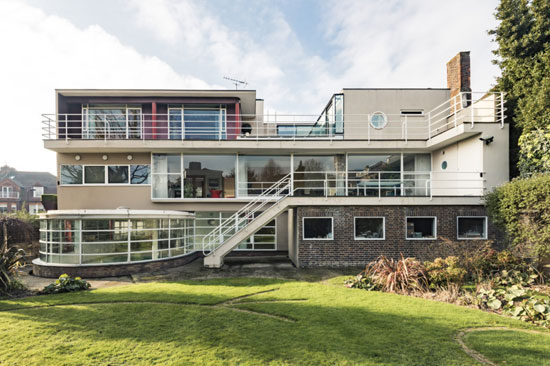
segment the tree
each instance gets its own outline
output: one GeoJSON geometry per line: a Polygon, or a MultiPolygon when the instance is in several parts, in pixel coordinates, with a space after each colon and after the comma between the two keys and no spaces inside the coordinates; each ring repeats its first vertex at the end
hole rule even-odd
{"type": "Polygon", "coordinates": [[[550,172],[550,125],[545,129],[537,129],[523,134],[519,139],[520,152],[518,166],[523,176],[527,176],[537,172],[550,172]]]}
{"type": "Polygon", "coordinates": [[[535,174],[527,178],[517,178],[508,183],[498,187],[484,197],[488,213],[493,223],[506,231],[510,238],[512,246],[516,251],[524,256],[533,258],[540,264],[550,259],[550,173],[545,174],[535,174]]]}
{"type": "MultiPolygon", "coordinates": [[[[507,113],[510,124],[510,158],[512,175],[518,175],[517,165],[520,152],[518,141],[521,135],[525,135],[524,140],[533,137],[528,133],[538,128],[544,128],[550,124],[550,2],[546,0],[502,0],[496,10],[495,16],[499,23],[497,27],[488,33],[493,36],[498,48],[493,52],[498,58],[494,61],[501,69],[502,76],[497,80],[497,89],[507,93],[507,113]]],[[[521,170],[526,166],[522,164],[521,170]]]]}

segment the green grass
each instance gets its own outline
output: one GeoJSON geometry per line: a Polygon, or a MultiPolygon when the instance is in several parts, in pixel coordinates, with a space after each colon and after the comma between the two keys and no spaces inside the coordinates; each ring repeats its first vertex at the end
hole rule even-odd
{"type": "MultiPolygon", "coordinates": [[[[15,300],[0,301],[0,339],[0,365],[303,365],[477,365],[475,361],[463,351],[454,339],[459,330],[471,327],[503,326],[519,328],[533,328],[525,323],[472,309],[417,298],[345,288],[330,281],[326,284],[264,279],[221,279],[205,281],[189,281],[178,283],[149,283],[70,294],[44,296],[15,300]],[[237,297],[271,290],[230,303],[226,302],[237,297]]],[[[486,351],[489,358],[522,361],[535,360],[548,353],[547,335],[523,334],[517,337],[528,337],[529,344],[506,338],[502,332],[481,332],[467,335],[466,342],[480,352],[486,351]]],[[[547,358],[526,364],[543,365],[547,358]]]]}
{"type": "Polygon", "coordinates": [[[509,330],[490,330],[488,331],[480,331],[467,334],[465,340],[467,345],[479,352],[489,359],[500,364],[524,366],[543,365],[550,365],[550,333],[546,334],[532,334],[509,330]]]}

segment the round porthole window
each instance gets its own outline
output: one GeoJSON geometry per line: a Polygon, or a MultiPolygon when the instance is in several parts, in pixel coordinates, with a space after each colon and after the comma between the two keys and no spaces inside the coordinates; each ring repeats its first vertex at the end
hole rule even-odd
{"type": "Polygon", "coordinates": [[[370,122],[371,126],[376,129],[381,129],[385,127],[387,123],[387,118],[385,114],[381,112],[376,112],[371,115],[370,122]]]}
{"type": "Polygon", "coordinates": [[[442,170],[446,170],[448,165],[447,161],[443,161],[441,165],[442,170]]]}

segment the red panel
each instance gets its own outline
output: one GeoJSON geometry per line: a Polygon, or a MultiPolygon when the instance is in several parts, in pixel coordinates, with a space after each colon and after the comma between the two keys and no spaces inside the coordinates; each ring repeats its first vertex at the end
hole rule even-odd
{"type": "Polygon", "coordinates": [[[157,123],[156,121],[157,117],[157,106],[156,102],[152,102],[152,116],[151,114],[152,120],[152,139],[157,139],[157,129],[156,131],[157,123]]]}

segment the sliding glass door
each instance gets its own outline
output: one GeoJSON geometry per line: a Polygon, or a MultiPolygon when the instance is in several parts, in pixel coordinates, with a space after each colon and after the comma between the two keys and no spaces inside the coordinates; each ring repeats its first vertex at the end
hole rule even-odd
{"type": "Polygon", "coordinates": [[[142,121],[142,111],[140,106],[120,105],[94,105],[86,105],[82,108],[83,130],[84,137],[90,139],[137,139],[141,138],[142,121]]]}

